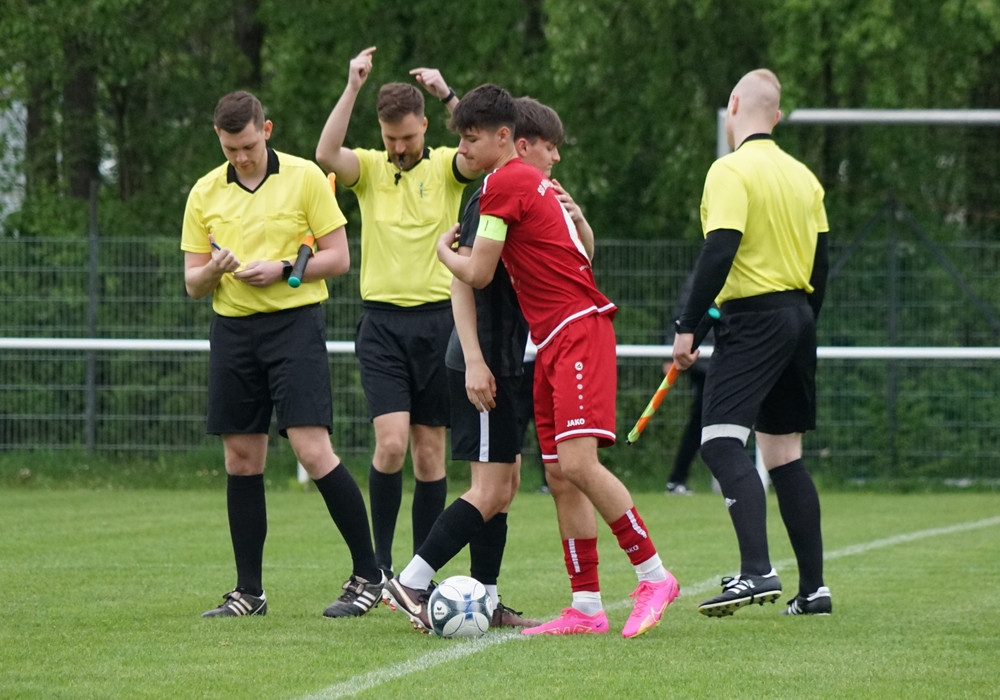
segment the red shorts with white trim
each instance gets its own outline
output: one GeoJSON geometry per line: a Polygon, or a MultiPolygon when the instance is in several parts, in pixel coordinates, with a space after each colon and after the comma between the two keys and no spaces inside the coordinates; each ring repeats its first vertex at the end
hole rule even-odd
{"type": "Polygon", "coordinates": [[[615,408],[617,384],[616,341],[611,316],[595,314],[578,319],[565,327],[537,354],[533,395],[536,425],[541,456],[544,462],[555,462],[558,458],[556,446],[560,441],[582,437],[596,437],[600,447],[611,446],[616,440],[615,408]]]}

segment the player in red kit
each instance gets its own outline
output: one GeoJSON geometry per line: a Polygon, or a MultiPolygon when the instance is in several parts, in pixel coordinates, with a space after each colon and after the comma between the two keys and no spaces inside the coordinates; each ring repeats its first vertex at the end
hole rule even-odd
{"type": "MultiPolygon", "coordinates": [[[[461,137],[459,152],[477,169],[490,172],[482,186],[479,227],[471,256],[462,256],[452,249],[458,226],[445,233],[438,242],[438,257],[459,280],[479,289],[490,281],[501,258],[508,272],[537,349],[534,389],[535,419],[543,462],[558,464],[563,476],[581,491],[579,501],[561,504],[560,521],[595,507],[612,530],[635,569],[640,583],[632,593],[635,603],[622,635],[633,638],[653,628],[678,592],[678,582],[665,568],[625,485],[599,462],[597,449],[615,442],[616,344],[612,321],[616,308],[596,287],[590,263],[570,216],[557,199],[557,187],[542,172],[518,159],[513,140],[517,104],[507,91],[488,83],[466,94],[453,111],[451,126],[461,137]]],[[[597,595],[577,600],[556,619],[539,626],[522,630],[523,634],[567,634],[608,632],[608,621],[597,595]]],[[[597,551],[595,542],[564,541],[565,560],[573,591],[595,591],[597,551]],[[586,544],[583,552],[574,545],[586,544]]]]}

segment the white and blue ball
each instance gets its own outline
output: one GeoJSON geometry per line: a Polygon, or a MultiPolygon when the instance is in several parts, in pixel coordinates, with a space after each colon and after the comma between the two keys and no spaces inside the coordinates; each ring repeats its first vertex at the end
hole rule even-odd
{"type": "Polygon", "coordinates": [[[430,595],[428,605],[429,618],[434,632],[444,638],[477,638],[485,634],[489,627],[494,608],[493,602],[482,583],[471,577],[458,575],[450,577],[440,582],[430,595]]]}

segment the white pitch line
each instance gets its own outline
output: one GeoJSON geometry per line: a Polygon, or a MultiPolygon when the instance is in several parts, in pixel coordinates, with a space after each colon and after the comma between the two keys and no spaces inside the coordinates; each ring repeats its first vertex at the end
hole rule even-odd
{"type": "MultiPolygon", "coordinates": [[[[977,521],[901,534],[879,539],[866,543],[851,545],[835,550],[829,551],[824,554],[824,561],[828,561],[864,553],[877,549],[903,544],[932,537],[952,534],[991,526],[1000,525],[1000,516],[977,521]]],[[[682,593],[687,594],[699,594],[720,587],[721,575],[698,583],[682,587],[682,593]]],[[[784,560],[773,562],[774,568],[779,569],[796,565],[794,557],[784,560]]],[[[728,575],[737,575],[737,571],[728,575]]]]}
{"type": "Polygon", "coordinates": [[[483,650],[491,646],[509,641],[527,638],[514,631],[497,634],[490,634],[476,640],[464,641],[399,664],[367,673],[329,687],[313,695],[306,696],[301,700],[326,700],[352,696],[365,691],[371,690],[386,682],[445,663],[457,660],[483,650]]]}
{"type": "MultiPolygon", "coordinates": [[[[434,651],[423,656],[398,664],[361,675],[328,687],[314,694],[306,696],[300,700],[331,700],[355,695],[375,688],[384,683],[477,653],[497,644],[527,639],[515,631],[487,635],[478,640],[465,642],[434,651]]],[[[891,536],[826,552],[824,556],[825,561],[866,553],[873,550],[889,547],[929,538],[1000,525],[1000,516],[975,521],[891,536]]],[[[682,591],[686,595],[703,593],[719,586],[720,575],[695,584],[683,586],[682,591]]],[[[773,562],[775,569],[795,565],[794,558],[773,562]]],[[[610,610],[627,606],[631,601],[627,599],[605,607],[610,610]]]]}

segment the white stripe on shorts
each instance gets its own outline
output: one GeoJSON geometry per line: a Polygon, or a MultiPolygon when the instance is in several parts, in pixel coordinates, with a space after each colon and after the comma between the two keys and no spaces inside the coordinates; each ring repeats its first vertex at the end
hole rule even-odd
{"type": "Polygon", "coordinates": [[[479,447],[479,461],[485,463],[490,462],[490,445],[489,438],[490,434],[489,425],[489,421],[490,411],[483,411],[479,413],[480,430],[479,447]]]}

